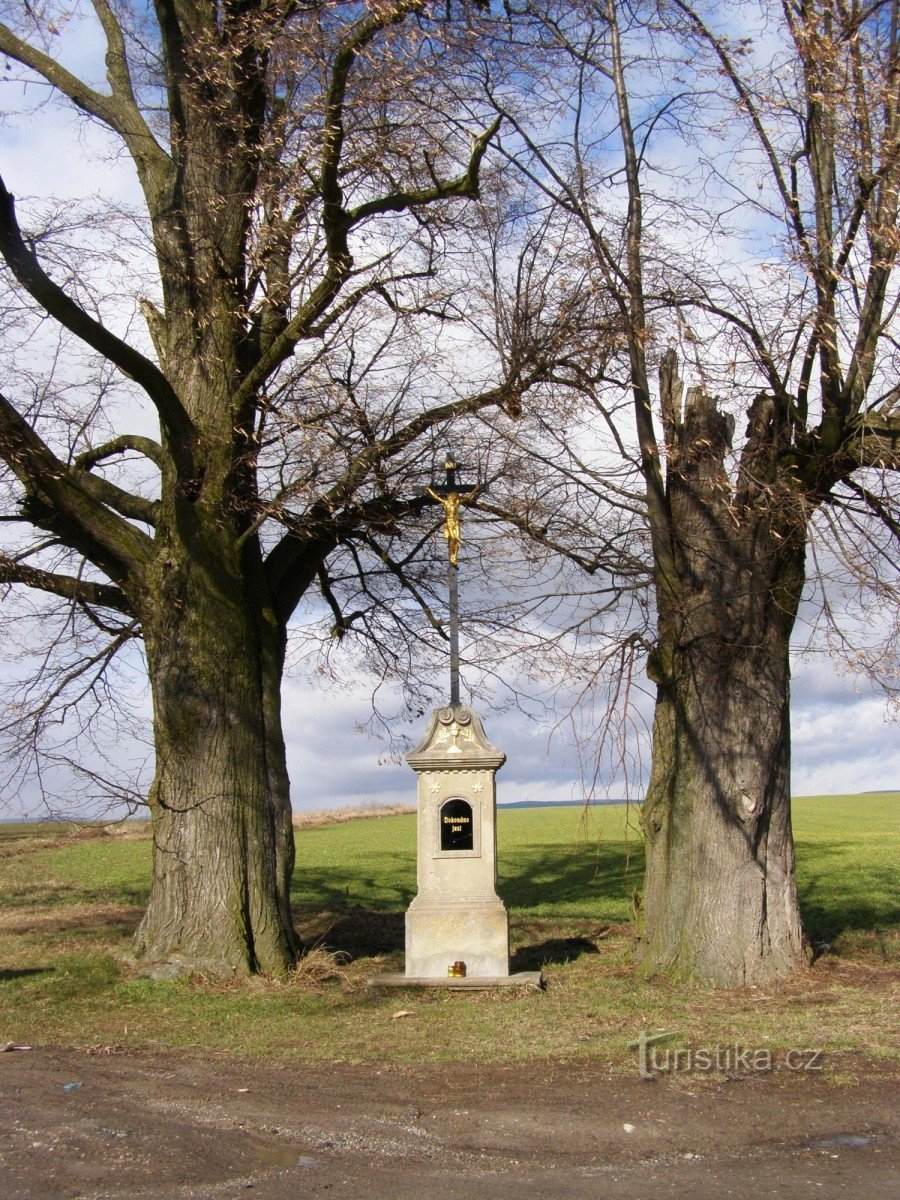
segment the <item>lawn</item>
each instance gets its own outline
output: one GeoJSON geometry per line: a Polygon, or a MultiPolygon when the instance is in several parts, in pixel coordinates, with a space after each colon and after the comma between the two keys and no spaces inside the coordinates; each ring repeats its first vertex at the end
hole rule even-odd
{"type": "Polygon", "coordinates": [[[176,1047],[328,1060],[425,1062],[468,1059],[595,1058],[626,1070],[633,1066],[625,1044],[642,1028],[676,1030],[691,1044],[822,1048],[833,1065],[855,1061],[848,1051],[890,1056],[898,970],[898,862],[900,796],[798,798],[794,807],[799,886],[806,922],[820,955],[814,968],[784,985],[722,993],[639,979],[631,968],[631,916],[644,862],[635,813],[622,808],[501,810],[498,820],[500,891],[510,910],[515,968],[543,966],[548,985],[544,993],[382,993],[365,988],[366,978],[380,971],[402,969],[403,911],[415,892],[415,818],[404,814],[299,830],[294,896],[298,929],[317,952],[292,980],[157,982],[138,977],[126,960],[130,939],[148,892],[150,845],[145,835],[87,837],[82,830],[0,826],[0,1041],[106,1046],[176,1047]],[[324,948],[353,957],[331,973],[324,948]]]}

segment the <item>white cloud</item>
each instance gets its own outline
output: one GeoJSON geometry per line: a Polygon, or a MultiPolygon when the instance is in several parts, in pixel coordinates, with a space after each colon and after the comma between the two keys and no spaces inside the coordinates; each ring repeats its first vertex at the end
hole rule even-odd
{"type": "MultiPolygon", "coordinates": [[[[887,704],[865,681],[840,677],[827,659],[799,664],[794,676],[792,788],[796,795],[848,793],[900,789],[900,727],[887,721],[887,704]]],[[[323,692],[304,683],[287,681],[284,696],[284,722],[294,809],[302,810],[364,804],[415,803],[416,781],[413,771],[403,763],[383,762],[384,745],[357,728],[370,716],[369,693],[363,686],[352,692],[323,692]]],[[[581,802],[585,789],[571,735],[562,727],[550,741],[549,729],[517,711],[493,714],[480,706],[489,738],[507,754],[507,762],[498,775],[498,798],[502,804],[519,800],[581,802]]],[[[612,797],[624,794],[620,780],[600,780],[612,797]]],[[[406,731],[413,740],[425,730],[427,717],[406,731]]]]}
{"type": "Polygon", "coordinates": [[[833,794],[900,789],[900,728],[888,720],[886,702],[865,679],[837,675],[833,663],[824,658],[804,665],[795,672],[792,703],[793,787],[794,794],[833,794]]]}

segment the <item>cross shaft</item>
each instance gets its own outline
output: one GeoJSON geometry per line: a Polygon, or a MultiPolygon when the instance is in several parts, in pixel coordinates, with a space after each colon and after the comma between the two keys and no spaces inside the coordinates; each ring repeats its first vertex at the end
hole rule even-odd
{"type": "Polygon", "coordinates": [[[461,538],[461,531],[459,514],[460,506],[474,495],[475,488],[464,496],[460,495],[460,485],[457,479],[458,463],[449,456],[445,462],[446,479],[443,484],[425,488],[426,493],[443,505],[446,519],[444,532],[448,545],[449,636],[450,646],[450,706],[460,705],[460,692],[458,551],[461,538]]]}

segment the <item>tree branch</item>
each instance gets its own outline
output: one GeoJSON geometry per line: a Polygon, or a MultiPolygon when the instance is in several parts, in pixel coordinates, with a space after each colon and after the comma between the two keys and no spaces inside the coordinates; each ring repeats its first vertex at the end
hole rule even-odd
{"type": "Polygon", "coordinates": [[[6,398],[0,393],[0,455],[29,492],[49,504],[66,529],[53,528],[66,542],[80,551],[113,579],[123,583],[128,576],[140,575],[153,547],[152,539],[106,506],[87,486],[88,481],[96,483],[88,474],[71,471],[59,460],[6,398]]]}
{"type": "Polygon", "coordinates": [[[343,503],[343,499],[358,485],[361,479],[376,462],[394,457],[435,425],[446,423],[458,417],[470,415],[490,407],[503,408],[515,407],[521,400],[522,395],[546,377],[545,369],[539,367],[522,379],[514,377],[492,389],[437,406],[415,417],[390,437],[375,443],[361,452],[353,462],[341,484],[329,493],[332,502],[343,503]]]}
{"type": "Polygon", "coordinates": [[[138,107],[131,87],[121,30],[106,0],[93,0],[95,9],[106,34],[108,48],[106,61],[113,94],[108,96],[94,90],[47,55],[16,36],[6,25],[0,24],[0,51],[33,71],[66,96],[83,112],[98,119],[123,138],[131,153],[145,187],[151,174],[156,173],[155,185],[159,184],[158,174],[161,169],[168,174],[170,158],[156,140],[138,107]]]}
{"type": "Polygon", "coordinates": [[[100,502],[126,517],[155,527],[158,514],[158,502],[138,496],[101,477],[80,471],[76,477],[84,490],[100,502]]]}
{"type": "Polygon", "coordinates": [[[72,600],[80,604],[91,604],[114,610],[129,616],[135,615],[124,592],[114,585],[84,580],[37,568],[18,562],[0,551],[0,584],[19,584],[72,600]]]}
{"type": "Polygon", "coordinates": [[[133,434],[122,434],[98,446],[84,451],[75,458],[73,466],[78,469],[88,471],[99,462],[112,456],[130,451],[142,454],[161,469],[163,464],[163,451],[159,443],[145,436],[133,434]]]}
{"type": "Polygon", "coordinates": [[[103,503],[108,505],[124,516],[155,526],[158,513],[158,502],[135,495],[100,477],[88,474],[92,467],[104,459],[132,450],[142,454],[162,469],[162,447],[154,440],[139,435],[123,434],[97,447],[83,452],[76,457],[73,463],[73,470],[83,475],[81,481],[86,490],[103,503]]]}
{"type": "Polygon", "coordinates": [[[125,42],[119,22],[106,0],[90,0],[106,35],[107,51],[105,58],[107,69],[107,78],[114,96],[121,98],[137,109],[127,57],[125,42]]]}
{"type": "Polygon", "coordinates": [[[660,591],[676,603],[679,587],[670,515],[662,473],[659,449],[654,423],[646,359],[646,341],[647,333],[643,275],[643,206],[640,165],[636,151],[617,13],[613,0],[606,0],[605,6],[611,41],[612,71],[620,134],[624,153],[628,198],[628,211],[626,220],[628,313],[627,319],[630,368],[636,426],[641,456],[641,471],[645,481],[647,506],[657,583],[660,591]]]}
{"type": "MultiPolygon", "coordinates": [[[[266,567],[279,615],[286,621],[315,577],[319,565],[343,537],[359,527],[397,519],[412,512],[427,501],[378,497],[352,508],[344,508],[348,501],[374,468],[386,460],[396,456],[429,429],[439,424],[492,407],[502,407],[520,398],[526,390],[544,378],[543,370],[537,369],[523,380],[508,380],[496,388],[435,407],[416,417],[391,436],[372,442],[353,459],[342,478],[314,503],[302,521],[296,520],[267,556],[266,567]]],[[[289,523],[283,513],[280,520],[289,523]]]]}
{"type": "Polygon", "coordinates": [[[50,279],[24,241],[16,217],[14,199],[0,177],[0,252],[16,279],[50,316],[111,362],[143,388],[155,405],[171,442],[173,455],[185,476],[191,476],[196,433],[193,424],[175,391],[157,366],[106,328],[87,313],[50,279]]]}
{"type": "Polygon", "coordinates": [[[873,467],[890,470],[900,470],[900,416],[875,418],[868,417],[862,418],[853,426],[841,450],[841,456],[849,459],[855,467],[873,467]]]}
{"type": "Polygon", "coordinates": [[[317,537],[312,535],[301,535],[293,531],[286,533],[272,549],[266,559],[265,567],[271,590],[275,598],[275,611],[280,620],[286,623],[307,589],[316,577],[327,556],[337,545],[337,533],[333,530],[317,537]]]}
{"type": "Polygon", "coordinates": [[[479,177],[480,165],[491,139],[498,130],[504,118],[501,114],[482,134],[473,139],[471,156],[465,171],[454,179],[445,181],[437,181],[432,187],[398,192],[364,203],[348,211],[347,218],[351,226],[355,225],[371,216],[391,212],[399,212],[445,199],[457,197],[478,199],[479,195],[479,177]]]}
{"type": "Polygon", "coordinates": [[[895,538],[900,539],[900,524],[888,510],[878,497],[869,490],[851,479],[844,480],[844,485],[862,500],[873,514],[888,528],[895,538]]]}
{"type": "Polygon", "coordinates": [[[398,192],[363,204],[349,211],[345,207],[339,172],[344,137],[343,112],[349,74],[357,56],[381,30],[402,22],[407,16],[425,9],[424,0],[404,0],[393,7],[371,13],[353,26],[335,56],[325,102],[324,142],[320,177],[327,262],[325,275],[305,303],[270,343],[244,378],[234,397],[235,409],[240,410],[263,384],[293,352],[298,342],[315,331],[314,327],[351,274],[353,267],[347,236],[353,227],[369,217],[382,213],[404,211],[450,198],[477,198],[479,194],[479,170],[488,145],[502,120],[502,115],[474,140],[466,170],[454,179],[435,183],[432,187],[398,192]]]}
{"type": "Polygon", "coordinates": [[[347,85],[352,67],[358,55],[383,29],[403,22],[411,13],[423,11],[425,5],[424,0],[402,0],[394,6],[385,6],[369,13],[353,25],[339,47],[334,59],[325,100],[324,139],[321,170],[321,192],[325,208],[324,215],[326,234],[339,235],[341,228],[346,235],[346,216],[339,179],[339,169],[344,137],[343,113],[347,85]]]}
{"type": "Polygon", "coordinates": [[[367,534],[363,534],[362,539],[378,556],[387,568],[398,580],[403,588],[409,592],[417,603],[431,626],[445,641],[449,641],[449,635],[443,623],[435,614],[424,595],[408,577],[401,564],[395,561],[376,541],[373,537],[367,534]]]}
{"type": "Polygon", "coordinates": [[[691,5],[681,0],[674,0],[674,4],[689,20],[698,34],[710,47],[720,62],[723,73],[732,85],[745,111],[750,119],[767,160],[776,186],[799,243],[803,248],[809,264],[814,264],[814,257],[803,221],[797,196],[788,188],[774,147],[748,89],[741,78],[721,38],[717,37],[701,18],[691,5]]]}

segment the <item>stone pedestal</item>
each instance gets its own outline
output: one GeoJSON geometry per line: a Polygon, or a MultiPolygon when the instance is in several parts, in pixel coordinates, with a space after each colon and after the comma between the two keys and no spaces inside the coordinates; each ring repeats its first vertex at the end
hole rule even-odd
{"type": "Polygon", "coordinates": [[[464,705],[454,705],[434,711],[424,738],[405,758],[418,776],[417,894],[407,911],[405,978],[420,980],[448,980],[448,968],[455,962],[465,962],[467,980],[501,980],[509,976],[508,912],[496,893],[496,805],[495,774],[505,761],[505,755],[488,741],[478,714],[464,705]]]}

